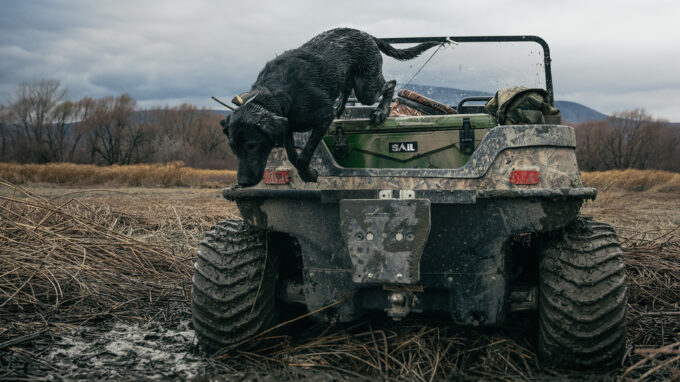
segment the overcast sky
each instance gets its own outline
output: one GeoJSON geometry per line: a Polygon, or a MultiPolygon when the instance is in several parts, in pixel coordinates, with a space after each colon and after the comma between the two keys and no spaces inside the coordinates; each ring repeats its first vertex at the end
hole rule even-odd
{"type": "Polygon", "coordinates": [[[579,102],[607,114],[642,107],[654,116],[680,122],[680,1],[490,1],[352,1],[182,1],[178,0],[56,1],[3,0],[0,5],[0,102],[6,103],[19,82],[43,78],[57,79],[67,88],[70,99],[130,93],[141,107],[187,102],[219,109],[209,98],[214,94],[230,99],[233,94],[247,90],[266,61],[288,49],[295,48],[323,30],[342,26],[358,28],[379,37],[535,34],[550,43],[556,99],[579,102]]]}

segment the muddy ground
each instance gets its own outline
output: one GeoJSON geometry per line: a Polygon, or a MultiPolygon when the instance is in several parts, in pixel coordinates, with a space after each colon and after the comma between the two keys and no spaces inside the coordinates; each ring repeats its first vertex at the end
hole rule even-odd
{"type": "MultiPolygon", "coordinates": [[[[215,381],[248,380],[428,380],[452,379],[457,380],[552,380],[574,379],[615,380],[623,377],[662,380],[674,377],[673,368],[680,366],[676,359],[654,369],[660,362],[647,361],[635,350],[680,344],[680,316],[650,315],[646,313],[680,311],[679,301],[664,301],[663,295],[655,296],[661,288],[677,288],[680,277],[665,274],[660,277],[640,264],[649,261],[661,240],[674,240],[680,233],[680,195],[665,193],[606,192],[584,206],[583,213],[612,224],[617,230],[624,246],[629,267],[631,299],[628,353],[620,370],[592,375],[583,375],[545,370],[535,361],[534,317],[518,316],[511,328],[483,331],[454,328],[442,317],[415,316],[400,323],[382,322],[380,317],[370,317],[361,322],[343,326],[327,326],[303,320],[291,324],[287,330],[267,340],[216,358],[207,358],[200,353],[191,326],[189,298],[190,279],[176,281],[161,298],[151,297],[148,307],[132,314],[108,314],[82,319],[33,312],[29,314],[0,312],[0,380],[188,380],[215,381]]],[[[155,243],[169,243],[177,255],[191,258],[201,237],[214,221],[239,215],[234,205],[222,199],[218,189],[162,188],[73,188],[33,185],[28,189],[47,198],[73,198],[120,218],[117,227],[136,238],[155,243]]]]}

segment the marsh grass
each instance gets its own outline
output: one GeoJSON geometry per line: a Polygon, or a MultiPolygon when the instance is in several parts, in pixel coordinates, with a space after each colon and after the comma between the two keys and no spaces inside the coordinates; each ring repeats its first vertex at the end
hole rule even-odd
{"type": "Polygon", "coordinates": [[[586,172],[582,173],[583,180],[586,185],[598,188],[599,191],[622,191],[641,192],[645,191],[660,192],[680,192],[680,173],[657,170],[647,170],[627,169],[625,170],[613,170],[598,172],[586,172]]]}
{"type": "Polygon", "coordinates": [[[145,164],[100,166],[85,164],[62,163],[36,164],[0,163],[0,177],[14,184],[43,183],[78,185],[146,186],[181,187],[212,187],[229,185],[235,182],[236,172],[232,170],[197,169],[184,166],[184,162],[171,162],[166,164],[145,164]]]}
{"type": "MultiPolygon", "coordinates": [[[[304,319],[292,323],[281,330],[258,337],[224,354],[215,361],[230,369],[249,368],[269,372],[280,369],[293,376],[304,376],[305,370],[330,370],[357,380],[405,380],[428,381],[445,379],[466,380],[586,380],[595,379],[666,380],[680,377],[680,231],[678,224],[648,216],[642,220],[631,204],[649,205],[661,213],[678,204],[672,193],[680,174],[631,170],[583,174],[586,184],[600,188],[600,197],[584,211],[602,214],[598,219],[613,222],[623,246],[628,278],[628,350],[620,370],[588,376],[571,371],[552,371],[542,368],[536,359],[535,316],[521,317],[510,323],[511,328],[483,330],[454,327],[447,317],[414,316],[397,323],[371,318],[349,325],[315,323],[304,319]]],[[[48,327],[51,334],[97,320],[153,320],[169,299],[180,303],[186,315],[194,249],[203,232],[218,218],[215,211],[230,209],[229,214],[236,214],[233,204],[218,205],[218,194],[197,204],[183,201],[185,208],[176,207],[158,195],[151,201],[134,196],[135,202],[118,191],[101,199],[84,199],[68,193],[50,199],[21,186],[3,180],[0,195],[0,342],[48,327]]],[[[82,175],[63,178],[53,175],[72,166],[41,166],[46,177],[22,175],[25,182],[65,181],[92,182],[94,178],[109,182],[106,177],[88,178],[88,170],[122,172],[115,182],[149,184],[150,180],[134,180],[159,170],[171,174],[151,179],[158,185],[202,183],[192,170],[151,165],[139,167],[115,166],[109,170],[74,168],[82,175]],[[194,176],[192,183],[181,179],[194,176]]],[[[186,190],[191,196],[203,190],[186,190]]],[[[107,190],[95,190],[97,195],[107,190]]]]}

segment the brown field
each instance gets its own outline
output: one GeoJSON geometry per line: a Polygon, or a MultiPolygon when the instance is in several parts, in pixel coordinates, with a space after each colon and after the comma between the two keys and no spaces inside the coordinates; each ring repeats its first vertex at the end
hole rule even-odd
{"type": "MultiPolygon", "coordinates": [[[[86,164],[56,163],[42,165],[9,163],[0,162],[0,178],[14,184],[41,183],[75,186],[102,185],[140,187],[221,187],[235,182],[236,174],[235,170],[211,170],[186,167],[182,162],[172,162],[165,164],[148,164],[100,166],[86,164]]],[[[582,174],[586,185],[596,187],[601,191],[637,191],[680,192],[680,173],[654,170],[639,170],[629,169],[600,172],[586,172],[582,174]]]]}
{"type": "MultiPolygon", "coordinates": [[[[0,181],[0,379],[84,378],[136,379],[162,376],[166,379],[185,379],[197,373],[165,374],[163,361],[142,364],[140,352],[97,365],[91,358],[98,352],[116,352],[103,339],[121,325],[139,325],[149,332],[174,329],[188,323],[190,278],[196,247],[204,232],[217,220],[239,216],[234,204],[221,199],[219,184],[233,183],[233,172],[186,169],[178,164],[104,168],[59,164],[50,168],[0,164],[0,177],[10,178],[13,182],[0,181]],[[78,338],[85,338],[87,343],[102,343],[102,348],[84,358],[84,349],[64,360],[54,355],[54,349],[66,347],[78,338]],[[64,362],[77,365],[78,373],[64,369],[64,362]]],[[[620,370],[604,374],[586,375],[545,370],[536,362],[532,317],[524,317],[507,330],[472,330],[457,328],[442,318],[413,317],[400,323],[366,320],[349,326],[316,324],[303,320],[288,325],[290,329],[244,346],[212,360],[196,355],[193,339],[176,345],[194,367],[218,380],[272,378],[283,379],[315,378],[409,380],[457,379],[462,380],[595,379],[666,380],[680,377],[680,255],[680,174],[630,170],[620,172],[584,173],[585,183],[601,188],[597,201],[587,202],[581,212],[614,225],[623,244],[629,282],[629,311],[628,352],[620,370]]]]}
{"type": "Polygon", "coordinates": [[[187,167],[181,162],[172,162],[165,164],[141,164],[118,166],[99,166],[87,164],[55,163],[41,165],[33,164],[0,163],[0,178],[15,184],[36,183],[48,183],[58,185],[104,185],[137,187],[142,186],[169,187],[218,187],[222,185],[234,183],[236,178],[236,172],[232,170],[218,170],[198,169],[187,167]]]}

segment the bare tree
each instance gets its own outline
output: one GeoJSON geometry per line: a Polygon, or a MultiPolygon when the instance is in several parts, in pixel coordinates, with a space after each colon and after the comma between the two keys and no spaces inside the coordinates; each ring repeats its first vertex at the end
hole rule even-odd
{"type": "Polygon", "coordinates": [[[183,104],[178,106],[155,109],[149,111],[150,118],[156,122],[159,128],[156,145],[158,149],[154,160],[162,162],[180,160],[193,167],[200,167],[231,168],[235,166],[235,158],[228,147],[226,139],[219,124],[220,116],[205,108],[200,109],[193,105],[183,104]]]}
{"type": "Polygon", "coordinates": [[[11,129],[10,121],[9,110],[6,105],[2,104],[0,107],[0,161],[6,161],[9,157],[9,153],[6,151],[9,145],[10,137],[10,127],[11,129]]]}
{"type": "Polygon", "coordinates": [[[59,80],[42,79],[27,83],[20,83],[15,92],[14,101],[10,107],[12,117],[20,127],[17,131],[19,136],[18,144],[22,146],[26,161],[45,162],[51,160],[48,146],[45,136],[53,121],[53,112],[55,108],[65,96],[66,91],[60,88],[59,80]]]}
{"type": "Polygon", "coordinates": [[[80,127],[85,134],[85,140],[90,152],[90,162],[102,162],[106,164],[128,164],[149,161],[153,156],[153,146],[149,144],[156,133],[156,124],[134,121],[136,101],[130,95],[124,94],[116,98],[112,97],[105,97],[93,101],[92,110],[87,112],[87,116],[80,122],[80,127]]]}
{"type": "Polygon", "coordinates": [[[123,95],[117,98],[111,96],[99,99],[95,101],[94,109],[87,121],[82,122],[88,126],[88,145],[91,150],[91,161],[95,161],[95,155],[98,155],[101,160],[107,164],[114,164],[122,162],[122,148],[124,140],[124,135],[126,127],[132,123],[131,116],[134,109],[135,103],[133,99],[127,95],[123,95]]]}
{"type": "Polygon", "coordinates": [[[581,168],[585,170],[601,170],[635,168],[641,169],[652,168],[657,169],[680,170],[680,164],[675,166],[667,159],[675,157],[680,143],[680,128],[663,120],[655,119],[644,111],[639,109],[631,111],[617,113],[606,120],[581,124],[575,127],[577,138],[577,154],[581,168]]]}
{"type": "Polygon", "coordinates": [[[75,157],[75,152],[81,141],[83,136],[82,132],[77,125],[87,112],[88,101],[81,101],[77,102],[65,101],[55,107],[52,113],[52,123],[46,126],[46,132],[45,137],[49,151],[49,160],[58,162],[69,161],[74,161],[75,157]]]}

